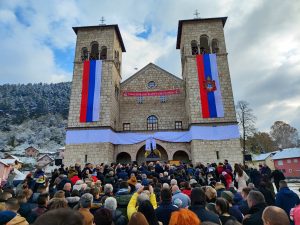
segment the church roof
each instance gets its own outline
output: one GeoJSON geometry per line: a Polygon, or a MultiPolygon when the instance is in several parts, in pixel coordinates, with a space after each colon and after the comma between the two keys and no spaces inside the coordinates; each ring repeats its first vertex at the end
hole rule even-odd
{"type": "Polygon", "coordinates": [[[228,17],[217,17],[215,18],[203,18],[193,19],[183,20],[179,20],[178,27],[177,41],[176,45],[176,49],[180,49],[181,36],[182,32],[182,27],[183,23],[188,22],[199,22],[213,20],[221,20],[224,28],[227,18],[228,17]]]}
{"type": "Polygon", "coordinates": [[[182,79],[174,75],[158,66],[152,63],[150,63],[148,64],[134,74],[122,82],[121,85],[123,85],[131,81],[137,77],[137,76],[150,67],[153,67],[166,74],[174,79],[178,80],[179,81],[183,81],[182,79]]]}
{"type": "Polygon", "coordinates": [[[117,24],[113,24],[111,25],[103,25],[89,26],[73,27],[72,27],[75,33],[77,34],[78,30],[83,28],[84,29],[88,29],[103,28],[103,27],[106,28],[114,28],[116,32],[118,38],[121,46],[122,52],[126,52],[125,46],[123,42],[123,41],[119,28],[117,24]]]}

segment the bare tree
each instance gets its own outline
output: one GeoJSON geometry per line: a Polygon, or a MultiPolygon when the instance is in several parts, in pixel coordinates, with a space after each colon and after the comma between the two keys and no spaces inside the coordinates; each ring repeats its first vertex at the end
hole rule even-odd
{"type": "MultiPolygon", "coordinates": [[[[238,101],[237,105],[236,106],[236,111],[239,124],[240,128],[242,143],[243,151],[243,155],[245,155],[246,147],[246,141],[248,137],[253,135],[256,129],[255,128],[255,122],[256,118],[253,113],[253,110],[249,107],[249,103],[245,101],[238,101]]],[[[245,160],[243,159],[244,164],[245,164],[245,160]]]]}
{"type": "Polygon", "coordinates": [[[298,144],[298,133],[297,129],[282,121],[276,121],[271,127],[270,135],[271,135],[277,145],[281,148],[287,148],[296,147],[298,144]]]}

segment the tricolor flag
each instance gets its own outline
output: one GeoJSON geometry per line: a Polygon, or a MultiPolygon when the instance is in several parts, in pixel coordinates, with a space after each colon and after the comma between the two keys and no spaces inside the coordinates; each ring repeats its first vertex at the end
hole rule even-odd
{"type": "Polygon", "coordinates": [[[88,61],[84,61],[83,67],[82,84],[82,94],[81,98],[80,117],[80,122],[90,122],[99,121],[100,117],[100,98],[101,90],[102,60],[92,60],[88,61]]]}
{"type": "Polygon", "coordinates": [[[216,54],[203,54],[201,55],[197,55],[196,58],[198,73],[198,77],[200,93],[201,104],[202,110],[202,118],[211,118],[224,117],[224,111],[222,99],[218,74],[217,62],[216,58],[216,54]]]}

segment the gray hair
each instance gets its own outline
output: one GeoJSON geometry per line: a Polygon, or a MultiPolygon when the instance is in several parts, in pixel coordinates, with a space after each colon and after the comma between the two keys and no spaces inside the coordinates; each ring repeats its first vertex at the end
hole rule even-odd
{"type": "Polygon", "coordinates": [[[176,179],[172,179],[170,183],[172,187],[172,185],[177,185],[177,180],[176,179]]]}
{"type": "Polygon", "coordinates": [[[116,210],[117,206],[117,202],[115,198],[111,197],[110,197],[106,198],[106,199],[104,203],[104,208],[108,209],[113,211],[116,210]]]}
{"type": "Polygon", "coordinates": [[[265,203],[265,199],[263,194],[261,192],[252,190],[253,191],[250,191],[247,197],[248,198],[253,202],[253,205],[256,205],[261,203],[265,203]]]}
{"type": "Polygon", "coordinates": [[[83,208],[87,208],[91,207],[91,205],[93,201],[93,195],[89,193],[86,193],[82,195],[79,201],[80,202],[80,206],[83,208]]]}
{"type": "Polygon", "coordinates": [[[146,200],[150,200],[149,195],[145,193],[141,193],[138,197],[137,200],[137,204],[140,205],[140,203],[146,200]]]}
{"type": "Polygon", "coordinates": [[[146,174],[142,174],[142,179],[146,179],[147,177],[147,175],[146,174]]]}
{"type": "Polygon", "coordinates": [[[112,193],[113,192],[113,188],[112,184],[105,184],[104,189],[104,193],[112,193]]]}

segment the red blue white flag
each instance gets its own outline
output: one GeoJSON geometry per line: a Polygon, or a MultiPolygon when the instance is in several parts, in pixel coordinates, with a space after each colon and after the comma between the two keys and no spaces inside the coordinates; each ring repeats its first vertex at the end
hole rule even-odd
{"type": "Polygon", "coordinates": [[[101,88],[102,66],[102,60],[92,60],[88,61],[84,61],[83,65],[82,86],[81,104],[80,111],[80,122],[90,122],[99,121],[100,117],[100,108],[101,88]]]}
{"type": "Polygon", "coordinates": [[[200,93],[202,116],[204,118],[211,118],[224,117],[224,110],[222,98],[221,94],[217,63],[216,54],[202,54],[196,56],[197,67],[198,73],[198,77],[200,93]]]}

